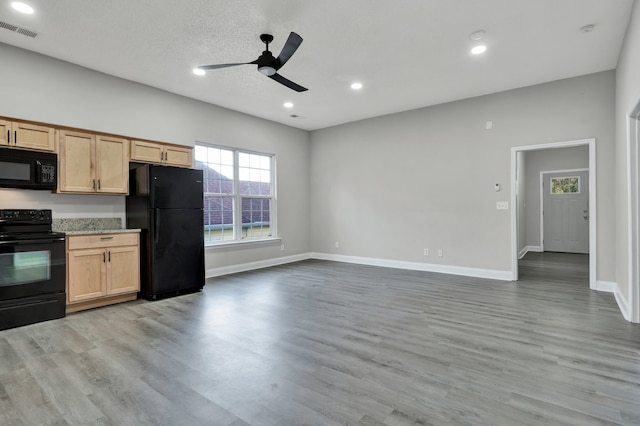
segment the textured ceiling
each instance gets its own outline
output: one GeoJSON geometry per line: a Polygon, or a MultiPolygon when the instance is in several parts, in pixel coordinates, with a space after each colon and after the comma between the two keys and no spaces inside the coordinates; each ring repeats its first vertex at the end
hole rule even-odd
{"type": "Polygon", "coordinates": [[[11,9],[9,0],[0,0],[0,20],[37,32],[35,39],[0,28],[0,41],[119,77],[298,128],[312,130],[386,114],[615,68],[634,0],[401,0],[391,1],[371,0],[253,0],[24,0],[37,10],[34,15],[22,15],[11,9]],[[270,49],[276,57],[292,30],[305,39],[293,58],[278,72],[287,78],[310,89],[299,94],[263,76],[251,65],[210,71],[201,78],[191,72],[198,65],[253,61],[265,47],[258,38],[262,32],[275,35],[270,49]],[[478,57],[468,54],[473,42],[468,36],[477,29],[486,30],[487,53],[478,57]],[[350,82],[361,81],[365,87],[357,93],[349,89],[350,82]],[[596,24],[593,31],[585,34],[578,30],[586,24],[596,24]],[[291,110],[282,107],[286,100],[296,104],[291,110]]]}

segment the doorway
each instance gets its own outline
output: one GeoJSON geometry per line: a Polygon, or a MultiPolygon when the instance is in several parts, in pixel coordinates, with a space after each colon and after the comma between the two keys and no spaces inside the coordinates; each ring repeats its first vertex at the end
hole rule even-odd
{"type": "MultiPolygon", "coordinates": [[[[523,208],[522,193],[518,194],[522,183],[518,181],[518,176],[523,174],[518,168],[518,158],[522,158],[523,154],[536,151],[575,147],[588,147],[588,173],[585,178],[588,184],[588,198],[587,202],[588,226],[589,280],[589,289],[596,289],[596,267],[597,263],[596,240],[596,172],[595,139],[584,139],[580,140],[516,147],[511,148],[511,203],[512,207],[511,212],[511,249],[512,281],[518,281],[518,260],[521,253],[518,236],[522,233],[523,225],[518,219],[519,210],[523,208]]],[[[542,242],[537,252],[542,250],[542,242]]]]}

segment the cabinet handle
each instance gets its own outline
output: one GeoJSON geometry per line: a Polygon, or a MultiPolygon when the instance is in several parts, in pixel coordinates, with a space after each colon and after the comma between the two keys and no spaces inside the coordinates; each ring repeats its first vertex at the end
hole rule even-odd
{"type": "Polygon", "coordinates": [[[106,252],[103,252],[103,263],[106,263],[106,252]]]}
{"type": "Polygon", "coordinates": [[[14,144],[17,145],[17,131],[14,131],[14,144]]]}
{"type": "Polygon", "coordinates": [[[101,188],[101,184],[100,179],[97,180],[98,184],[98,190],[102,189],[101,188]]]}
{"type": "Polygon", "coordinates": [[[108,251],[108,260],[110,263],[111,258],[110,260],[110,251],[108,251]]]}
{"type": "Polygon", "coordinates": [[[104,240],[110,240],[114,238],[113,236],[109,236],[107,237],[102,237],[99,239],[104,240]]]}
{"type": "Polygon", "coordinates": [[[97,180],[93,179],[93,188],[95,191],[96,187],[96,181],[97,180]]]}

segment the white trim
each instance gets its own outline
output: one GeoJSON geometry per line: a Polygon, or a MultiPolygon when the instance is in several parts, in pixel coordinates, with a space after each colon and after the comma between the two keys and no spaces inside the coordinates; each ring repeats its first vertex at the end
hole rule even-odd
{"type": "Polygon", "coordinates": [[[615,299],[621,312],[623,316],[626,320],[631,322],[632,318],[629,304],[625,297],[620,291],[617,285],[614,292],[615,299]]]}
{"type": "Polygon", "coordinates": [[[212,243],[205,244],[205,250],[209,251],[225,249],[236,249],[240,246],[244,247],[254,245],[277,245],[282,243],[282,237],[265,237],[263,238],[250,238],[239,240],[228,240],[220,242],[212,243]]]}
{"type": "Polygon", "coordinates": [[[205,273],[206,278],[211,278],[224,275],[242,272],[270,267],[309,259],[311,257],[309,253],[287,256],[240,264],[216,268],[207,269],[205,273]]]}
{"type": "Polygon", "coordinates": [[[595,290],[605,292],[616,293],[614,292],[618,291],[618,286],[616,282],[604,281],[600,281],[599,279],[596,283],[596,287],[595,290]]]}
{"type": "Polygon", "coordinates": [[[625,320],[631,321],[631,316],[630,307],[628,301],[620,291],[618,284],[616,282],[602,281],[597,281],[596,286],[596,290],[604,292],[613,293],[617,304],[621,313],[625,320]]]}
{"type": "Polygon", "coordinates": [[[640,124],[638,120],[640,116],[640,102],[631,114],[626,117],[627,131],[627,194],[628,237],[627,241],[628,253],[628,293],[631,304],[627,304],[628,320],[636,323],[640,322],[640,199],[640,188],[637,183],[640,176],[640,124]]]}
{"type": "Polygon", "coordinates": [[[494,270],[454,266],[448,265],[430,264],[417,262],[401,261],[387,259],[373,258],[354,256],[339,255],[327,253],[311,253],[311,258],[316,259],[358,264],[383,267],[430,272],[434,272],[448,274],[507,281],[511,281],[511,271],[494,270]]]}
{"type": "Polygon", "coordinates": [[[596,138],[586,139],[571,141],[547,143],[543,144],[514,147],[511,148],[511,205],[516,207],[511,209],[511,280],[516,281],[518,277],[518,240],[516,192],[516,169],[517,153],[521,151],[527,151],[558,148],[563,148],[587,145],[589,146],[589,210],[590,214],[589,233],[589,250],[590,254],[589,259],[589,285],[591,289],[596,289],[597,265],[597,239],[596,226],[597,222],[596,213],[597,200],[596,195],[596,138]]]}
{"type": "Polygon", "coordinates": [[[528,252],[541,252],[543,251],[541,246],[525,246],[518,254],[518,259],[522,259],[528,252]]]}
{"type": "Polygon", "coordinates": [[[589,172],[589,168],[582,168],[580,169],[552,170],[546,171],[540,171],[540,202],[539,200],[540,209],[539,213],[540,217],[540,245],[541,249],[540,251],[544,252],[544,197],[545,193],[544,188],[544,179],[546,174],[567,173],[589,172]]]}

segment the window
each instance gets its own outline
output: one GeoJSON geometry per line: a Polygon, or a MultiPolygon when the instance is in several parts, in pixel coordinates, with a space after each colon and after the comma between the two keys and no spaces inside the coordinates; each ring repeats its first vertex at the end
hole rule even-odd
{"type": "Polygon", "coordinates": [[[215,243],[238,240],[267,238],[272,236],[275,228],[273,211],[274,205],[274,159],[273,155],[239,150],[197,143],[195,147],[196,168],[203,170],[204,202],[204,229],[205,243],[215,243]]]}
{"type": "Polygon", "coordinates": [[[561,194],[580,193],[580,179],[578,175],[574,177],[567,177],[551,178],[550,187],[551,194],[561,194]]]}

